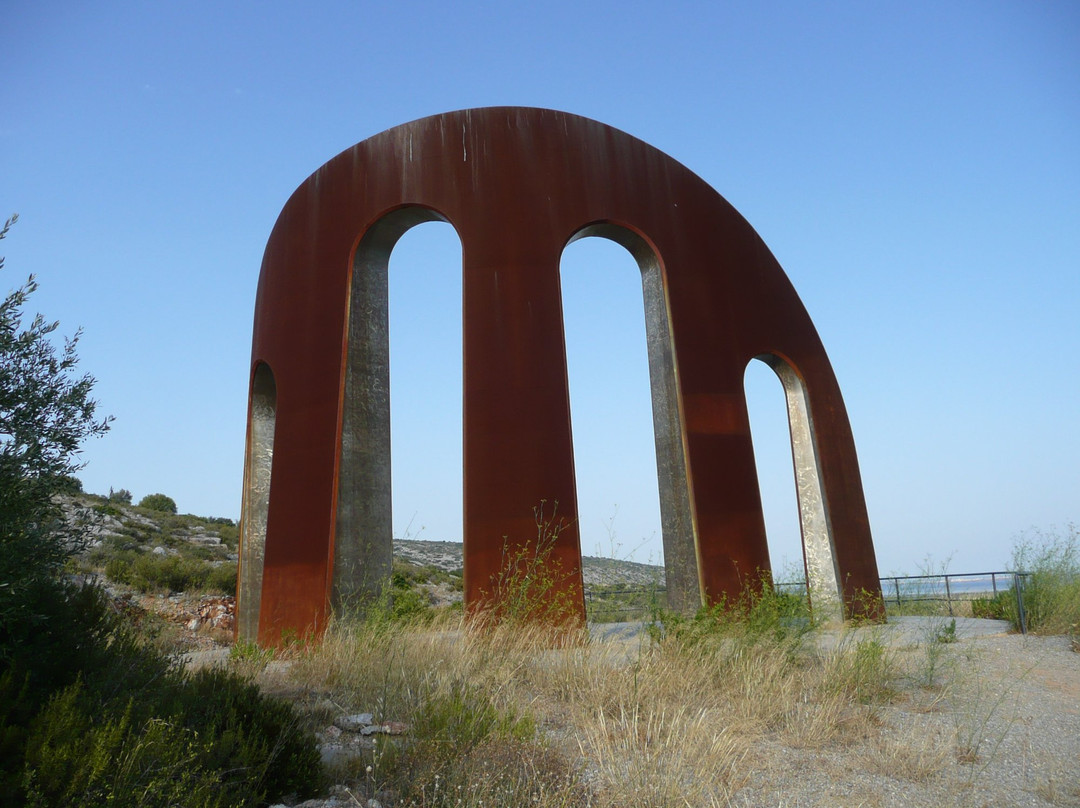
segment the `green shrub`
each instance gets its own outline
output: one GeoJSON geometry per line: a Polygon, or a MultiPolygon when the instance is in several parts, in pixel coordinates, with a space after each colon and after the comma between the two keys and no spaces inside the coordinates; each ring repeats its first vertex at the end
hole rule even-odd
{"type": "Polygon", "coordinates": [[[429,581],[431,568],[418,565],[400,558],[394,558],[392,563],[391,584],[395,589],[405,589],[420,583],[425,583],[429,581]]]}
{"type": "Polygon", "coordinates": [[[1003,620],[1009,618],[1010,608],[1015,613],[1015,590],[1010,588],[1009,590],[1000,591],[992,597],[986,598],[975,598],[971,601],[972,613],[974,618],[1003,620]]]}
{"type": "Polygon", "coordinates": [[[116,506],[108,502],[104,502],[93,506],[93,511],[103,516],[111,516],[117,518],[123,518],[124,516],[123,512],[116,506]]]}
{"type": "Polygon", "coordinates": [[[123,550],[106,556],[104,560],[104,573],[111,581],[130,585],[132,580],[132,570],[136,555],[136,551],[123,550]]]}
{"type": "Polygon", "coordinates": [[[268,795],[315,791],[320,785],[319,758],[311,739],[298,729],[296,718],[289,704],[264,697],[255,686],[223,671],[203,671],[189,677],[174,669],[152,690],[101,702],[101,694],[90,693],[79,680],[58,693],[31,724],[25,752],[27,805],[110,805],[183,806],[209,807],[250,805],[265,801],[268,795]]]}
{"type": "Polygon", "coordinates": [[[225,520],[229,523],[220,523],[216,524],[215,528],[223,543],[228,547],[235,550],[238,544],[239,536],[238,526],[231,523],[231,520],[225,520]]]}
{"type": "Polygon", "coordinates": [[[136,559],[134,564],[132,585],[145,592],[182,592],[200,588],[205,576],[202,564],[179,556],[142,553],[136,559]]]}
{"type": "Polygon", "coordinates": [[[393,588],[391,608],[393,619],[411,619],[431,612],[430,601],[426,593],[415,589],[409,589],[393,588]]]}
{"type": "Polygon", "coordinates": [[[194,766],[200,753],[197,733],[161,719],[151,719],[141,726],[133,724],[131,706],[119,716],[105,716],[93,722],[87,706],[79,703],[82,689],[78,683],[62,691],[39,716],[27,746],[27,806],[128,804],[165,807],[180,804],[197,808],[214,808],[241,804],[234,798],[236,789],[220,788],[217,772],[194,766]]]}
{"type": "Polygon", "coordinates": [[[177,506],[174,500],[169,496],[159,493],[145,495],[139,502],[139,507],[164,513],[173,514],[177,514],[177,506]]]}
{"type": "Polygon", "coordinates": [[[114,491],[110,486],[110,488],[108,499],[111,502],[130,505],[132,502],[132,493],[128,490],[122,488],[114,491]]]}
{"type": "Polygon", "coordinates": [[[83,493],[83,484],[78,478],[72,475],[60,475],[57,480],[57,487],[59,492],[71,495],[77,495],[83,493]]]}
{"type": "Polygon", "coordinates": [[[228,562],[218,565],[178,555],[160,555],[155,553],[126,550],[115,553],[105,564],[105,574],[111,580],[128,585],[145,593],[209,591],[224,594],[235,594],[236,587],[237,567],[236,562],[228,562]]]}
{"type": "MultiPolygon", "coordinates": [[[[1063,535],[1036,532],[1019,538],[1013,550],[1013,569],[1027,573],[1022,580],[1022,596],[1027,627],[1030,631],[1046,634],[1067,634],[1073,624],[1080,623],[1080,532],[1075,525],[1069,525],[1063,535]]],[[[1021,627],[1016,603],[1010,603],[1006,614],[1017,630],[1021,627]]]]}
{"type": "Polygon", "coordinates": [[[291,705],[262,695],[254,685],[227,671],[209,670],[190,674],[136,639],[120,624],[108,605],[107,597],[95,587],[82,587],[43,603],[47,619],[0,679],[0,805],[248,805],[291,793],[312,794],[320,785],[319,755],[312,739],[300,729],[291,705]],[[185,790],[173,790],[177,779],[185,790]]]}
{"type": "Polygon", "coordinates": [[[132,522],[129,522],[122,525],[119,529],[120,534],[131,538],[141,544],[146,543],[155,537],[155,532],[152,527],[132,522]]]}
{"type": "Polygon", "coordinates": [[[205,591],[219,593],[227,595],[235,595],[237,587],[238,566],[236,562],[228,562],[211,566],[204,582],[205,591]]]}

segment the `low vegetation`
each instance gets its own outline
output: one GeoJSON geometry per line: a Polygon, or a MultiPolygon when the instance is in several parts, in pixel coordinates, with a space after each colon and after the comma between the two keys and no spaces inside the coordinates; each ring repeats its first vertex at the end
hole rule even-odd
{"type": "MultiPolygon", "coordinates": [[[[313,729],[328,724],[332,710],[374,713],[376,722],[403,722],[409,729],[404,736],[383,738],[374,748],[341,764],[333,773],[362,805],[369,799],[409,806],[535,805],[540,806],[725,805],[780,748],[803,750],[847,749],[858,755],[889,742],[881,711],[893,703],[944,693],[946,639],[935,640],[935,660],[928,662],[924,650],[897,652],[869,629],[828,646],[806,614],[792,614],[792,601],[765,595],[687,618],[660,612],[645,633],[603,640],[540,624],[468,622],[458,615],[420,621],[343,618],[332,624],[320,646],[292,653],[287,671],[269,670],[260,679],[266,688],[295,697],[306,709],[313,729]]],[[[923,776],[932,776],[954,763],[957,738],[940,740],[923,776]]],[[[891,776],[907,778],[904,761],[879,757],[875,765],[891,776]]]]}
{"type": "MultiPolygon", "coordinates": [[[[546,612],[531,600],[558,582],[558,570],[545,574],[534,566],[549,532],[539,524],[537,549],[516,555],[515,572],[496,583],[515,607],[498,622],[428,608],[409,614],[378,612],[338,619],[318,647],[290,652],[287,669],[265,669],[263,687],[296,698],[313,729],[325,727],[335,712],[374,712],[376,722],[402,722],[409,730],[341,762],[331,773],[361,805],[369,799],[408,806],[535,805],[539,806],[726,805],[763,772],[783,768],[791,756],[843,754],[848,766],[900,782],[935,784],[942,799],[962,801],[994,754],[1011,719],[999,719],[1017,682],[1001,688],[981,680],[972,648],[959,643],[956,618],[931,618],[921,636],[906,645],[891,644],[872,626],[837,635],[816,627],[802,597],[765,590],[687,617],[666,612],[652,600],[636,604],[645,614],[646,630],[608,638],[531,619],[546,612]],[[948,729],[935,720],[919,730],[909,717],[949,713],[948,729]]],[[[400,568],[394,577],[399,589],[408,576],[400,568]]]]}
{"type": "Polygon", "coordinates": [[[176,592],[233,595],[236,591],[238,530],[233,520],[175,514],[175,503],[171,498],[161,494],[145,496],[137,507],[94,494],[73,494],[67,498],[75,523],[99,532],[86,551],[72,561],[72,569],[81,573],[103,575],[112,582],[129,586],[141,593],[164,594],[176,592]],[[162,497],[169,502],[164,503],[151,497],[162,497]],[[153,507],[144,505],[149,498],[153,507]]]}
{"type": "MultiPolygon", "coordinates": [[[[1023,601],[1028,629],[1036,633],[1051,634],[1070,634],[1075,638],[1080,636],[1080,532],[1075,524],[1060,533],[1031,532],[1020,537],[1013,550],[1013,568],[1027,572],[1023,584],[1023,601]]],[[[1019,617],[1014,606],[1010,603],[1005,615],[1015,625],[1019,625],[1019,617]]]]}

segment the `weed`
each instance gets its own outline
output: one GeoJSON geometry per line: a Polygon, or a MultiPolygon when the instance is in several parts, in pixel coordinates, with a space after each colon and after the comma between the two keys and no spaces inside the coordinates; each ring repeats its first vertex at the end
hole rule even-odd
{"type": "Polygon", "coordinates": [[[955,619],[949,625],[931,619],[926,625],[920,645],[922,652],[922,662],[915,674],[915,679],[919,686],[926,689],[932,689],[936,687],[950,660],[946,649],[956,639],[955,630],[955,619]]]}
{"type": "Polygon", "coordinates": [[[549,514],[545,513],[546,501],[542,501],[534,510],[536,529],[536,539],[515,544],[504,538],[500,571],[492,578],[489,602],[485,606],[488,618],[518,624],[541,620],[555,625],[573,623],[582,610],[582,591],[576,583],[578,570],[566,570],[555,554],[560,534],[568,527],[566,521],[559,517],[557,501],[549,514]]]}
{"type": "MultiPolygon", "coordinates": [[[[955,728],[956,754],[958,762],[970,765],[982,763],[982,768],[986,767],[1003,741],[1008,728],[1016,718],[1015,707],[1011,714],[1004,716],[1005,729],[994,734],[989,731],[992,719],[1002,716],[1003,709],[1009,701],[1015,697],[1016,691],[1026,677],[1026,673],[1013,680],[1006,686],[992,685],[982,676],[974,672],[956,682],[961,705],[953,714],[955,728]]],[[[969,663],[967,671],[977,671],[977,666],[969,663]]]]}
{"type": "MultiPolygon", "coordinates": [[[[1013,548],[1013,568],[1025,572],[1022,585],[1023,601],[1028,631],[1046,634],[1066,634],[1072,625],[1080,622],[1080,529],[1075,525],[1069,525],[1062,534],[1034,532],[1021,536],[1013,548]]],[[[1016,628],[1020,629],[1020,622],[1015,603],[1010,603],[1008,617],[1016,628]]]]}
{"type": "Polygon", "coordinates": [[[933,629],[932,641],[941,644],[949,644],[957,642],[956,621],[954,617],[946,623],[940,625],[933,629]]]}
{"type": "Polygon", "coordinates": [[[988,598],[984,597],[974,598],[971,602],[972,616],[976,618],[1001,620],[1008,619],[1010,601],[1015,605],[1015,590],[1000,591],[988,598]]]}
{"type": "Polygon", "coordinates": [[[841,646],[841,652],[829,656],[827,664],[829,671],[827,678],[834,692],[851,694],[858,703],[866,704],[888,700],[895,692],[896,664],[894,655],[879,638],[857,640],[851,647],[841,646]]]}
{"type": "Polygon", "coordinates": [[[229,650],[229,662],[232,668],[243,675],[251,677],[262,671],[273,658],[274,650],[261,648],[255,642],[241,639],[236,642],[229,650]]]}

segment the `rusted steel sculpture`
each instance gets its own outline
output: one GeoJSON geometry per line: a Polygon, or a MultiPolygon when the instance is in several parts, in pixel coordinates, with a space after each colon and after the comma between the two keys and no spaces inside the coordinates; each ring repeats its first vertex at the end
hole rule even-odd
{"type": "Polygon", "coordinates": [[[431,219],[452,223],[462,243],[464,408],[464,566],[466,602],[481,605],[504,561],[504,545],[536,536],[533,510],[542,500],[557,504],[563,521],[551,558],[570,573],[560,585],[579,615],[583,614],[575,485],[559,271],[565,245],[584,236],[604,236],[628,248],[642,269],[669,603],[685,610],[751,586],[770,567],[744,391],[746,363],[761,358],[777,372],[786,390],[808,578],[815,607],[832,616],[880,616],[879,581],[853,440],[837,382],[816,331],[789,280],[756,232],[718,193],[675,160],[623,132],[575,115],[531,108],[487,108],[442,114],[399,126],[357,144],[320,167],[288,200],[271,234],[262,265],[255,309],[239,587],[239,634],[266,643],[321,630],[331,608],[375,592],[390,571],[391,536],[387,266],[394,244],[409,227],[431,219]]]}

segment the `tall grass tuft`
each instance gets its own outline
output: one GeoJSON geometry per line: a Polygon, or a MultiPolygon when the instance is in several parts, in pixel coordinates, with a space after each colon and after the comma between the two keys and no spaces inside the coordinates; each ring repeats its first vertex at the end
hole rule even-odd
{"type": "Polygon", "coordinates": [[[542,621],[547,623],[568,625],[577,621],[583,598],[577,569],[565,569],[555,554],[560,535],[569,525],[559,514],[557,501],[549,512],[543,499],[534,510],[536,537],[523,541],[515,541],[504,537],[500,570],[490,581],[489,591],[485,591],[485,604],[477,614],[482,624],[494,621],[519,625],[542,621]]]}
{"type": "MultiPolygon", "coordinates": [[[[1080,529],[1074,524],[1070,524],[1063,533],[1044,533],[1037,531],[1020,536],[1013,549],[1013,565],[1015,569],[1028,573],[1023,583],[1023,601],[1028,630],[1044,634],[1076,634],[1080,623],[1080,529]]],[[[1015,603],[1009,603],[1006,614],[1016,628],[1021,627],[1015,603]]]]}

